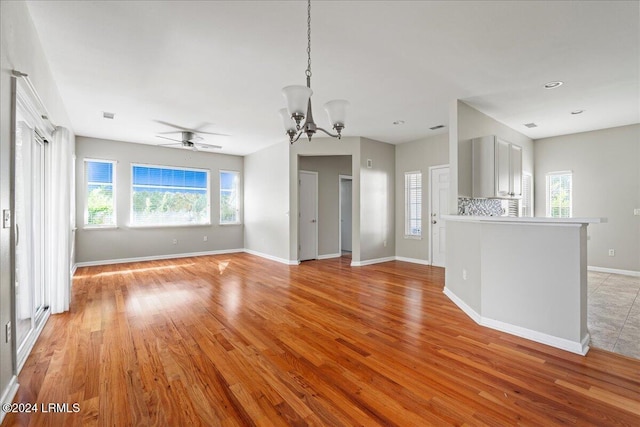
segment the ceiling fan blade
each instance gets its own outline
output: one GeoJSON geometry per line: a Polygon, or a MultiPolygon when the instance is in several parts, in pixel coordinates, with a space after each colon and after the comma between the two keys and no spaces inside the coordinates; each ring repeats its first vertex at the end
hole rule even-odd
{"type": "MultiPolygon", "coordinates": [[[[156,135],[156,137],[168,140],[177,142],[178,143],[182,143],[180,144],[184,143],[180,140],[175,139],[162,136],[158,135],[156,135]]],[[[162,144],[165,145],[167,144],[162,144]]]]}
{"type": "Polygon", "coordinates": [[[198,131],[194,133],[210,135],[225,136],[231,136],[227,134],[226,134],[211,132],[198,131]]]}
{"type": "Polygon", "coordinates": [[[202,143],[197,144],[200,145],[200,148],[209,149],[221,149],[224,147],[217,145],[202,143]]]}
{"type": "Polygon", "coordinates": [[[153,120],[157,123],[161,124],[178,129],[182,131],[192,131],[191,129],[187,128],[177,125],[167,122],[160,120],[153,120]]]}

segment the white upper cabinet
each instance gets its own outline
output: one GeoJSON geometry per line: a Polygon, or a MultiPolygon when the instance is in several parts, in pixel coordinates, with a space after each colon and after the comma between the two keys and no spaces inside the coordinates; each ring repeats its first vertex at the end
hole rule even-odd
{"type": "Polygon", "coordinates": [[[522,196],[522,148],[493,136],[472,139],[472,194],[474,198],[518,198],[522,196]]]}

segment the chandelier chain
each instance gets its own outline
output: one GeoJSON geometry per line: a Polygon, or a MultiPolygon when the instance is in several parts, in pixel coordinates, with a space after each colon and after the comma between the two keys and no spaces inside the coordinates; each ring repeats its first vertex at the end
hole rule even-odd
{"type": "Polygon", "coordinates": [[[307,33],[308,37],[308,45],[307,49],[308,59],[308,64],[307,69],[305,73],[307,77],[311,77],[311,0],[308,0],[308,19],[307,21],[308,29],[307,33]]]}

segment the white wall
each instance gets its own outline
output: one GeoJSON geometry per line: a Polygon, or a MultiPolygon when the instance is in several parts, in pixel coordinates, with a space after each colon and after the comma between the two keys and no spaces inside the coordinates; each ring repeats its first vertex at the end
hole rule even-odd
{"type": "Polygon", "coordinates": [[[361,262],[395,256],[395,149],[393,145],[361,137],[360,168],[360,256],[361,262]],[[368,168],[368,160],[371,160],[372,167],[368,168]]]}
{"type": "MultiPolygon", "coordinates": [[[[148,145],[83,137],[78,137],[76,143],[76,196],[77,200],[76,213],[78,230],[76,234],[76,262],[81,263],[102,263],[110,261],[152,257],[163,257],[172,255],[232,250],[239,250],[243,248],[243,225],[219,225],[219,170],[240,171],[242,189],[243,178],[243,157],[197,151],[160,147],[148,145]],[[193,167],[209,170],[211,205],[211,225],[187,227],[131,227],[129,223],[131,200],[131,163],[140,163],[164,166],[193,167]],[[85,204],[84,158],[111,160],[116,160],[116,204],[118,229],[83,229],[84,208],[85,204]],[[177,238],[178,244],[174,245],[172,240],[177,238]],[[202,238],[207,235],[207,242],[202,238]]],[[[243,210],[241,205],[241,219],[243,210]]]]}
{"type": "Polygon", "coordinates": [[[428,230],[430,189],[429,172],[429,167],[448,164],[449,153],[448,148],[448,134],[439,134],[431,137],[396,145],[395,150],[396,161],[395,192],[396,196],[395,205],[395,222],[396,256],[424,261],[429,261],[430,236],[428,230]],[[423,233],[421,240],[404,238],[404,173],[419,170],[422,174],[422,203],[423,233]]]}
{"type": "Polygon", "coordinates": [[[289,251],[289,212],[290,208],[289,181],[289,164],[290,148],[288,142],[283,142],[245,156],[244,161],[245,202],[244,211],[245,232],[244,237],[244,247],[249,251],[272,257],[282,262],[287,262],[291,259],[289,251]]]}
{"type": "Polygon", "coordinates": [[[607,217],[607,223],[593,224],[588,227],[588,266],[640,272],[640,216],[633,216],[634,209],[640,208],[640,124],[535,140],[535,216],[545,216],[546,202],[546,174],[555,171],[573,171],[573,217],[607,217]],[[610,248],[615,249],[615,257],[609,257],[607,253],[610,248]]]}
{"type": "MultiPolygon", "coordinates": [[[[36,32],[25,3],[14,1],[1,1],[0,6],[0,158],[0,210],[10,209],[10,173],[12,104],[11,91],[11,70],[15,69],[27,74],[45,105],[55,125],[71,128],[65,109],[50,71],[36,32]]],[[[14,379],[14,358],[11,344],[4,343],[4,327],[12,318],[12,266],[10,260],[10,229],[0,228],[0,323],[2,334],[0,341],[0,396],[2,402],[11,397],[7,395],[14,379]]],[[[5,413],[0,413],[1,418],[5,413]]]]}
{"type": "Polygon", "coordinates": [[[340,175],[352,175],[352,161],[350,156],[300,156],[299,161],[300,170],[314,171],[318,173],[318,255],[340,255],[340,231],[339,214],[340,205],[339,193],[340,175]]]}

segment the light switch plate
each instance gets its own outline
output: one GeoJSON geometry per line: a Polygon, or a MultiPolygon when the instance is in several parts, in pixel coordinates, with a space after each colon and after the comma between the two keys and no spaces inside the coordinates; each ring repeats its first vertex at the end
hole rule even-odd
{"type": "Polygon", "coordinates": [[[640,216],[640,208],[636,208],[635,210],[634,208],[634,216],[640,216]]]}

